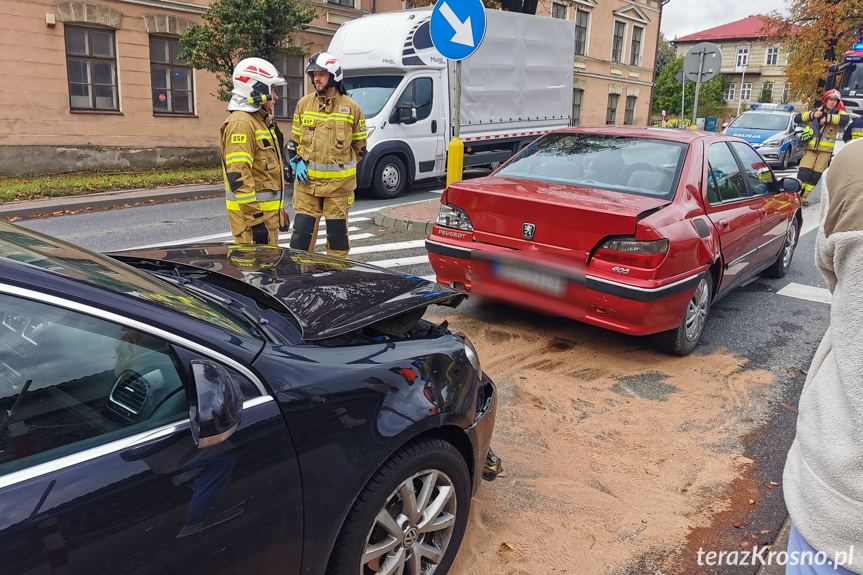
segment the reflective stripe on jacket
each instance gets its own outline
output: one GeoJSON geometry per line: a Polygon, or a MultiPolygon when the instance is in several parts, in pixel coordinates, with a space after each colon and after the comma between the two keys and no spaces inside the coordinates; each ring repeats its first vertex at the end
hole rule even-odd
{"type": "Polygon", "coordinates": [[[795,121],[799,124],[804,124],[811,123],[815,133],[814,138],[807,143],[807,150],[822,151],[833,151],[836,140],[851,118],[848,114],[840,110],[836,110],[832,113],[825,113],[827,121],[822,127],[820,123],[821,118],[815,118],[814,115],[816,111],[825,111],[820,109],[812,110],[795,115],[795,121]]]}
{"type": "Polygon", "coordinates": [[[306,164],[310,180],[308,183],[295,183],[295,190],[321,197],[334,197],[349,196],[356,188],[356,177],[357,165],[365,152],[367,135],[365,119],[358,105],[347,96],[338,94],[328,99],[316,94],[310,94],[301,99],[296,106],[290,138],[297,144],[297,152],[306,164]]]}
{"type": "Polygon", "coordinates": [[[221,126],[220,147],[225,183],[226,204],[231,222],[232,231],[236,235],[260,222],[261,212],[268,228],[279,228],[279,217],[284,204],[283,198],[284,182],[284,164],[278,138],[278,128],[265,110],[252,113],[235,110],[221,126]]]}

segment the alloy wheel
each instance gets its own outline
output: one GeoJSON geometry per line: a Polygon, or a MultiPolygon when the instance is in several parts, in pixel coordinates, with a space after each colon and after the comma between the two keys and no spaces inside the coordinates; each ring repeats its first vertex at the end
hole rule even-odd
{"type": "Polygon", "coordinates": [[[783,251],[783,267],[786,271],[789,268],[797,242],[797,222],[795,218],[790,226],[783,251]]]}
{"type": "Polygon", "coordinates": [[[405,480],[389,497],[375,519],[366,541],[360,564],[360,574],[365,575],[432,575],[443,558],[450,542],[456,521],[457,504],[455,488],[450,478],[441,471],[431,469],[422,471],[405,480]]]}
{"type": "Polygon", "coordinates": [[[381,177],[385,188],[390,191],[395,189],[399,186],[400,180],[400,174],[398,168],[392,164],[389,164],[384,167],[381,177]]]}
{"type": "Polygon", "coordinates": [[[785,154],[784,152],[783,159],[781,165],[782,170],[786,170],[789,168],[790,160],[790,148],[787,148],[785,154]]]}
{"type": "Polygon", "coordinates": [[[688,341],[695,341],[699,337],[705,326],[709,299],[710,289],[708,284],[706,278],[702,278],[687,308],[685,319],[685,334],[688,341]]]}

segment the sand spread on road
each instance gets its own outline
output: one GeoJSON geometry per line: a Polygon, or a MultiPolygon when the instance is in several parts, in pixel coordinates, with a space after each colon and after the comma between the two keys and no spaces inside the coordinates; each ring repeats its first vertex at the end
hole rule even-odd
{"type": "Polygon", "coordinates": [[[497,384],[500,402],[492,447],[504,460],[505,476],[492,483],[484,482],[474,499],[467,532],[452,571],[456,575],[522,575],[547,574],[672,573],[677,554],[691,528],[709,524],[711,516],[725,505],[724,491],[746,466],[735,459],[744,450],[737,440],[761,424],[762,401],[775,377],[768,371],[745,369],[747,361],[723,351],[680,358],[657,352],[646,339],[626,337],[567,320],[537,317],[492,305],[470,313],[431,308],[425,318],[437,322],[448,319],[451,329],[465,331],[477,348],[483,369],[497,384]]]}

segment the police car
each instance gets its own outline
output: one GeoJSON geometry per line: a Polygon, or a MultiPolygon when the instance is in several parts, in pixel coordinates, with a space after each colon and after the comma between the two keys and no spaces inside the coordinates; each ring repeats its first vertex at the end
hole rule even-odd
{"type": "Polygon", "coordinates": [[[802,157],[805,150],[805,144],[801,139],[802,128],[795,125],[793,118],[795,114],[793,105],[767,104],[752,104],[750,109],[739,116],[725,128],[724,133],[746,139],[767,163],[784,170],[793,162],[798,162],[802,157]]]}

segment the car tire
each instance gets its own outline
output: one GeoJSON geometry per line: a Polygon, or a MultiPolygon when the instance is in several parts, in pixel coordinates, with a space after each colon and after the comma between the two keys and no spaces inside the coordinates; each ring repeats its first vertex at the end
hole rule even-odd
{"type": "Polygon", "coordinates": [[[338,535],[328,566],[327,575],[359,575],[368,572],[426,573],[433,565],[435,575],[445,575],[452,564],[466,529],[470,507],[471,481],[466,461],[455,447],[439,438],[418,438],[398,450],[376,471],[351,508],[338,535]],[[413,497],[416,503],[411,514],[404,506],[403,501],[413,497]],[[369,549],[377,552],[377,557],[365,557],[369,549]],[[418,560],[422,569],[415,569],[418,560]],[[434,525],[436,529],[424,530],[434,525]],[[392,572],[386,567],[396,567],[392,572]],[[432,511],[429,517],[424,511],[432,511]]]}
{"type": "Polygon", "coordinates": [[[712,299],[713,282],[709,269],[702,277],[689,303],[680,325],[675,329],[655,334],[653,338],[655,345],[661,350],[673,355],[685,356],[690,354],[698,344],[703,334],[709,312],[712,299]]]}
{"type": "Polygon", "coordinates": [[[785,152],[780,166],[781,170],[788,170],[790,165],[790,157],[791,155],[790,150],[790,146],[785,152]]]}
{"type": "Polygon", "coordinates": [[[405,189],[407,177],[407,172],[404,164],[401,159],[394,155],[387,155],[380,159],[375,168],[373,176],[372,189],[375,196],[382,199],[392,199],[399,195],[405,189]]]}
{"type": "Polygon", "coordinates": [[[769,267],[762,271],[763,276],[771,278],[781,278],[785,276],[789,270],[799,237],[798,220],[794,217],[789,228],[784,244],[774,263],[769,267]]]}

